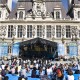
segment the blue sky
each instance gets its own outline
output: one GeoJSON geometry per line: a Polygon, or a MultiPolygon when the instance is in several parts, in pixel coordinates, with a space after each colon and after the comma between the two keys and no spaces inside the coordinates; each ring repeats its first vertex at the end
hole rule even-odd
{"type": "MultiPolygon", "coordinates": [[[[64,6],[67,10],[68,5],[67,7],[68,1],[69,0],[62,0],[64,6]]],[[[17,1],[18,0],[13,0],[13,8],[14,8],[17,1]]]]}

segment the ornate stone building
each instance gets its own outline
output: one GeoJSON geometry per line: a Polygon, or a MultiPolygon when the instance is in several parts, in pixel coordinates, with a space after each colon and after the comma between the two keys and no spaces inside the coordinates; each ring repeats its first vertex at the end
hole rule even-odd
{"type": "Polygon", "coordinates": [[[69,0],[68,3],[68,11],[66,11],[63,5],[61,0],[18,0],[16,7],[11,11],[10,7],[8,6],[8,2],[5,2],[10,0],[0,0],[0,49],[0,55],[3,56],[5,49],[3,52],[2,49],[2,45],[4,50],[5,45],[6,46],[8,50],[6,50],[9,55],[15,55],[12,49],[13,44],[29,40],[35,38],[39,37],[43,39],[50,40],[48,41],[56,42],[58,45],[58,50],[57,48],[58,55],[69,56],[69,55],[72,56],[72,55],[75,56],[80,55],[80,0],[69,0]]]}

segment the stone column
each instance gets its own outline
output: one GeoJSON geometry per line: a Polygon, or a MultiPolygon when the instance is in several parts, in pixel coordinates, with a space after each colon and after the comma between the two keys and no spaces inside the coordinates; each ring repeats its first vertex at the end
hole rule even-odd
{"type": "Polygon", "coordinates": [[[14,25],[13,28],[12,39],[12,44],[13,44],[15,39],[16,33],[16,25],[14,25]]]}
{"type": "Polygon", "coordinates": [[[35,31],[36,29],[34,24],[32,27],[32,33],[33,39],[35,36],[35,31]]]}
{"type": "Polygon", "coordinates": [[[51,27],[51,31],[52,37],[51,35],[53,41],[55,37],[55,26],[53,26],[51,27]]]}
{"type": "Polygon", "coordinates": [[[44,39],[45,35],[45,25],[43,25],[42,30],[43,28],[42,34],[44,39]]]}
{"type": "Polygon", "coordinates": [[[24,41],[26,33],[26,26],[24,25],[22,29],[22,37],[23,35],[22,41],[24,41]]]}
{"type": "Polygon", "coordinates": [[[65,30],[66,32],[65,26],[62,26],[62,33],[61,31],[62,35],[62,43],[65,43],[65,30]]]}

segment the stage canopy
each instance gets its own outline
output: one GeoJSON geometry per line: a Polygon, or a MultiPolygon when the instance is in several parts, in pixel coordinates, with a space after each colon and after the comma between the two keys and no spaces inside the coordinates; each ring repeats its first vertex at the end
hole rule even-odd
{"type": "Polygon", "coordinates": [[[36,38],[22,42],[20,43],[20,47],[25,46],[27,46],[37,44],[42,44],[47,46],[51,46],[52,47],[57,48],[57,44],[58,43],[54,42],[44,39],[37,37],[39,38],[36,38]]]}
{"type": "Polygon", "coordinates": [[[41,58],[52,59],[56,57],[57,57],[57,44],[58,43],[54,42],[44,39],[37,37],[39,38],[35,38],[30,40],[24,41],[20,43],[20,49],[19,47],[20,51],[19,53],[20,55],[19,56],[24,59],[29,58],[33,58],[33,57],[37,58],[41,58]]]}

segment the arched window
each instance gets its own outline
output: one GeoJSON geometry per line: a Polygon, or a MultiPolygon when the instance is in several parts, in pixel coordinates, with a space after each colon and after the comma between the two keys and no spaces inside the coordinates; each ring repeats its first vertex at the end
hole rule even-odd
{"type": "Polygon", "coordinates": [[[20,11],[19,14],[19,19],[23,19],[23,11],[20,11]]]}
{"type": "Polygon", "coordinates": [[[78,11],[78,18],[80,18],[80,11],[78,11]]]}
{"type": "Polygon", "coordinates": [[[60,19],[60,12],[58,10],[56,13],[56,19],[60,19]]]}
{"type": "Polygon", "coordinates": [[[0,19],[1,17],[1,10],[0,12],[0,19]]]}

